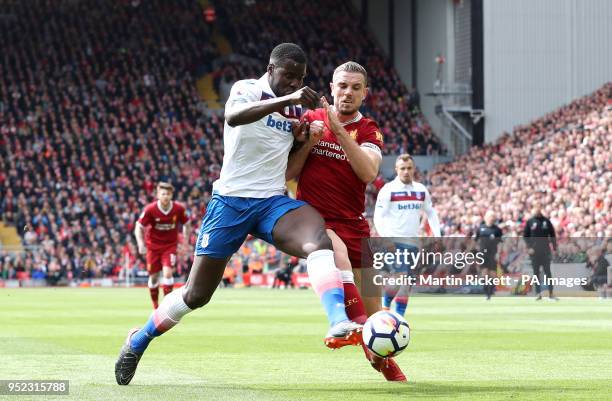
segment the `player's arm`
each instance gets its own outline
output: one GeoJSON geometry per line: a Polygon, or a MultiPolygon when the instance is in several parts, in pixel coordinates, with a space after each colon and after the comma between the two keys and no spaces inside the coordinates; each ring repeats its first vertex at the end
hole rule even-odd
{"type": "Polygon", "coordinates": [[[296,105],[301,104],[311,108],[315,108],[318,102],[318,94],[313,90],[306,86],[289,95],[270,99],[254,101],[241,94],[239,89],[236,90],[235,96],[231,96],[226,105],[225,112],[225,118],[228,124],[232,127],[253,123],[274,112],[277,112],[290,105],[296,105]]]}
{"type": "Polygon", "coordinates": [[[183,240],[186,245],[190,244],[189,243],[189,238],[191,234],[191,223],[189,222],[183,224],[182,229],[183,240]]]}
{"type": "MultiPolygon", "coordinates": [[[[287,168],[285,176],[287,181],[298,177],[299,176],[308,157],[313,147],[318,143],[322,136],[324,127],[324,123],[318,120],[307,124],[307,130],[301,146],[295,149],[289,154],[287,168]]],[[[295,138],[299,141],[301,139],[295,138]]]]}
{"type": "Polygon", "coordinates": [[[390,193],[387,188],[387,184],[381,188],[378,194],[374,211],[374,215],[373,220],[375,227],[377,231],[381,237],[386,237],[385,224],[385,218],[388,213],[390,204],[390,193]]]}
{"type": "Polygon", "coordinates": [[[437,213],[433,207],[430,193],[426,188],[425,195],[424,210],[428,220],[429,225],[435,237],[441,237],[441,232],[439,219],[437,213]]]}
{"type": "Polygon", "coordinates": [[[144,226],[139,222],[141,221],[137,221],[135,225],[134,233],[137,243],[138,250],[139,254],[146,254],[146,247],[144,237],[144,226]]]}
{"type": "Polygon", "coordinates": [[[380,152],[361,146],[354,140],[350,136],[346,130],[342,125],[336,115],[332,110],[327,100],[323,97],[321,103],[327,112],[329,127],[331,131],[335,134],[348,159],[353,170],[362,182],[367,183],[371,182],[377,177],[382,157],[380,152]]]}
{"type": "Polygon", "coordinates": [[[151,224],[152,220],[150,213],[146,213],[148,208],[145,208],[141,214],[135,225],[134,234],[137,242],[138,252],[140,254],[146,254],[147,249],[146,247],[146,243],[144,239],[144,235],[145,227],[151,224]]]}
{"type": "Polygon", "coordinates": [[[186,211],[183,206],[179,215],[179,220],[182,225],[182,228],[183,242],[186,248],[189,244],[189,241],[191,233],[191,222],[186,211]]]}

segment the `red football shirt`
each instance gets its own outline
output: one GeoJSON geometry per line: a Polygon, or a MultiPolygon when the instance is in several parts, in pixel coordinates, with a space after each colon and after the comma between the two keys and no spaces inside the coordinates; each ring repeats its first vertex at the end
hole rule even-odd
{"type": "MultiPolygon", "coordinates": [[[[365,196],[366,184],[362,182],[353,170],[335,135],[328,128],[325,109],[317,109],[304,114],[303,119],[310,122],[317,120],[326,121],[323,137],[313,148],[305,163],[298,182],[297,198],[306,201],[320,212],[324,219],[332,219],[337,218],[346,219],[357,218],[363,214],[365,207],[365,196]]],[[[364,117],[359,113],[355,119],[344,124],[344,128],[359,145],[381,150],[383,145],[383,137],[377,125],[374,121],[364,117]]]]}
{"type": "Polygon", "coordinates": [[[173,201],[169,211],[165,213],[160,209],[157,201],[147,205],[144,209],[138,221],[144,227],[150,226],[145,235],[146,245],[149,250],[158,250],[177,245],[179,224],[186,224],[188,220],[185,207],[181,204],[173,201]]]}

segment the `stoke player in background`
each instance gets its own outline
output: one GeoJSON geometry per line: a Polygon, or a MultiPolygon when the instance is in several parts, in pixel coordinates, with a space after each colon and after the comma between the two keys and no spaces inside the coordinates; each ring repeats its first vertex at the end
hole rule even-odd
{"type": "MultiPolygon", "coordinates": [[[[286,178],[291,179],[299,175],[297,197],[313,206],[324,217],[327,235],[332,239],[336,264],[341,271],[345,297],[345,306],[348,317],[358,323],[364,323],[368,316],[380,310],[380,297],[370,297],[362,298],[355,283],[361,284],[361,240],[369,237],[370,229],[364,216],[366,184],[376,179],[382,157],[383,138],[376,123],[360,114],[359,109],[367,94],[367,71],[356,62],[347,62],[336,68],[330,86],[335,105],[330,106],[325,98],[321,98],[322,107],[304,114],[303,120],[309,124],[310,136],[304,144],[290,155],[287,169],[286,178]]],[[[377,357],[362,345],[367,358],[375,369],[382,372],[388,381],[406,381],[405,376],[394,361],[377,357]]]]}
{"type": "MultiPolygon", "coordinates": [[[[418,239],[423,212],[427,217],[427,223],[434,237],[440,237],[441,233],[439,219],[435,210],[432,205],[431,196],[425,185],[414,180],[415,174],[415,165],[411,155],[403,154],[397,157],[395,167],[397,175],[395,179],[385,184],[378,193],[374,214],[374,224],[378,233],[382,237],[402,238],[402,242],[396,242],[395,247],[413,253],[417,253],[420,247],[418,239]]],[[[406,310],[410,293],[410,286],[405,285],[386,286],[382,300],[384,309],[388,310],[395,298],[396,312],[403,316],[406,310]]],[[[407,273],[414,274],[414,266],[403,264],[396,273],[407,273]]]]}
{"type": "Polygon", "coordinates": [[[174,189],[172,184],[161,182],[157,185],[156,201],[149,204],[145,207],[136,224],[135,233],[139,254],[146,254],[146,265],[149,276],[148,285],[150,294],[154,309],[158,307],[160,276],[163,272],[161,283],[164,296],[171,292],[174,284],[173,272],[176,262],[179,222],[183,226],[183,239],[187,244],[189,237],[190,226],[185,207],[180,203],[172,201],[174,189]],[[145,239],[145,228],[151,226],[146,232],[145,239]]]}

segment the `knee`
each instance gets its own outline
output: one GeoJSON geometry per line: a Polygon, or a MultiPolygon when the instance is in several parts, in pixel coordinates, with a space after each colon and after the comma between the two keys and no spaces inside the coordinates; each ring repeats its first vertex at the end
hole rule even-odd
{"type": "Polygon", "coordinates": [[[200,308],[206,305],[211,299],[211,295],[207,294],[203,291],[189,285],[187,285],[183,291],[183,299],[185,303],[189,308],[194,309],[200,308]]]}
{"type": "Polygon", "coordinates": [[[330,238],[327,234],[324,227],[319,227],[315,232],[313,237],[311,241],[304,241],[302,248],[305,254],[308,255],[315,251],[327,249],[328,250],[333,250],[333,246],[332,242],[330,238]]]}
{"type": "Polygon", "coordinates": [[[149,275],[148,283],[148,287],[151,288],[155,288],[159,286],[159,273],[157,273],[149,275]]]}

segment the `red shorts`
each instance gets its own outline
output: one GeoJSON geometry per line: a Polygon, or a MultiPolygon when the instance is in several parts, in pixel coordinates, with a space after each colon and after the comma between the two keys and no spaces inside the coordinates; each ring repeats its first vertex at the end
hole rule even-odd
{"type": "Polygon", "coordinates": [[[157,250],[147,250],[146,259],[147,266],[147,270],[149,274],[153,274],[157,273],[161,271],[163,266],[167,266],[173,268],[176,263],[176,254],[177,246],[176,245],[157,250]]]}
{"type": "Polygon", "coordinates": [[[335,232],[342,240],[346,246],[348,251],[348,255],[352,268],[361,268],[364,263],[362,260],[368,260],[369,251],[367,255],[362,255],[362,241],[370,237],[370,228],[368,223],[365,218],[361,217],[354,219],[326,219],[325,222],[326,228],[335,232]],[[361,258],[365,256],[365,259],[361,258]]]}

